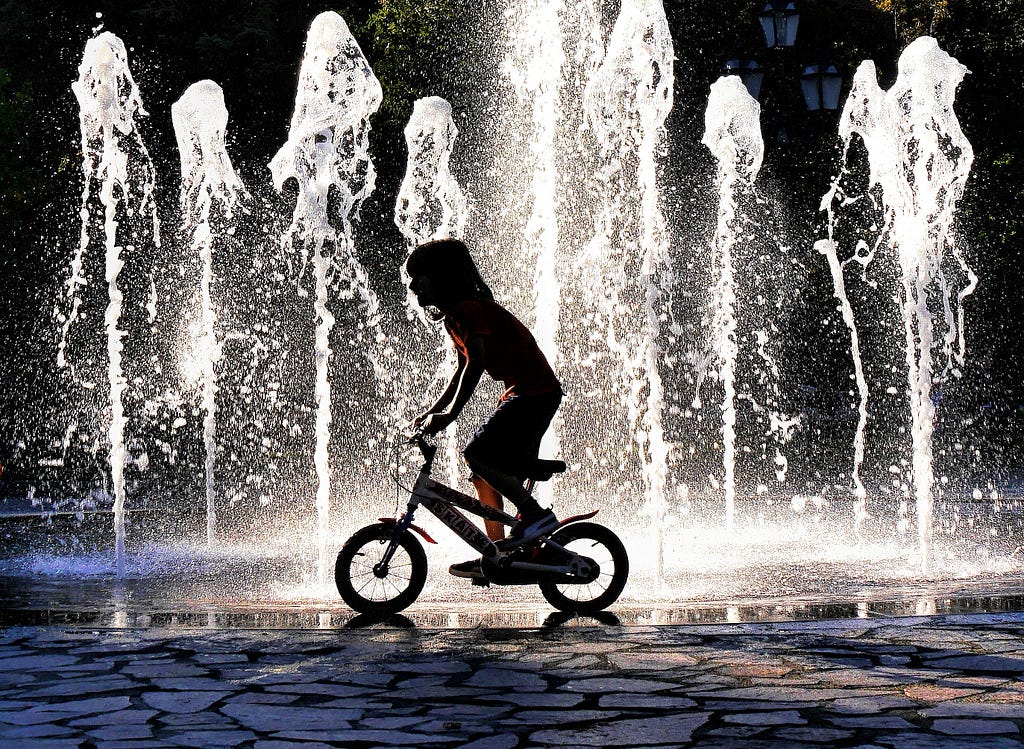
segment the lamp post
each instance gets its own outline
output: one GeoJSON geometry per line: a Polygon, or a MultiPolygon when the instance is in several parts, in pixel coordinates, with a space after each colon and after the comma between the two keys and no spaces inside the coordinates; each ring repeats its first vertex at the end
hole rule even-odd
{"type": "Polygon", "coordinates": [[[721,69],[721,75],[735,75],[739,76],[751,97],[759,100],[764,74],[758,62],[750,59],[731,59],[724,62],[721,69]]]}
{"type": "Polygon", "coordinates": [[[827,110],[834,110],[838,109],[843,76],[834,63],[819,63],[804,67],[801,77],[801,88],[808,111],[827,110]]]}
{"type": "Polygon", "coordinates": [[[765,3],[759,15],[759,19],[768,48],[783,47],[790,47],[794,45],[799,21],[799,15],[794,2],[787,0],[772,0],[765,3]]]}

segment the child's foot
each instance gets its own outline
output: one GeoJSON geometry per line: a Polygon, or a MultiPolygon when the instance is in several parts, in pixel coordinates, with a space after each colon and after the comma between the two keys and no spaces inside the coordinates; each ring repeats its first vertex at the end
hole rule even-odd
{"type": "Polygon", "coordinates": [[[557,526],[559,521],[552,510],[541,510],[540,515],[532,514],[522,518],[512,529],[509,536],[509,540],[520,541],[530,541],[557,526]]]}
{"type": "Polygon", "coordinates": [[[454,576],[464,578],[476,580],[482,580],[486,579],[482,570],[482,559],[478,558],[461,563],[453,564],[449,567],[449,573],[454,576]]]}

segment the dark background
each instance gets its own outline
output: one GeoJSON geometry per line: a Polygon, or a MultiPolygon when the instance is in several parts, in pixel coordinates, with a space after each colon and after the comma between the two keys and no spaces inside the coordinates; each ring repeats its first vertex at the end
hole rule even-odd
{"type": "MultiPolygon", "coordinates": [[[[57,400],[53,392],[54,296],[66,279],[67,265],[78,234],[77,214],[82,184],[76,100],[70,90],[85,43],[99,25],[123,38],[149,117],[141,126],[159,175],[177,175],[178,163],[169,107],[196,79],[213,78],[223,87],[230,115],[228,148],[243,180],[249,185],[269,183],[268,162],[286,138],[305,33],[313,16],[326,9],[343,14],[385,88],[385,102],[373,121],[373,155],[379,174],[377,190],[363,209],[363,232],[375,238],[379,264],[393,263],[405,249],[390,219],[405,165],[404,126],[416,98],[427,95],[454,97],[471,86],[474,67],[496,54],[479,30],[491,20],[470,0],[382,0],[378,2],[308,2],[301,0],[145,0],[104,2],[3,0],[0,4],[0,391],[0,461],[10,464],[9,479],[24,478],[10,458],[16,442],[29,440],[57,400]]],[[[736,56],[757,58],[767,71],[762,103],[768,152],[760,183],[766,199],[787,214],[787,241],[802,252],[802,299],[789,320],[792,361],[800,383],[842,379],[850,368],[842,325],[822,338],[822,310],[834,309],[827,267],[811,248],[825,230],[816,206],[838,168],[837,113],[805,112],[797,75],[803,65],[826,59],[838,62],[848,81],[862,59],[875,59],[884,88],[893,83],[899,51],[916,36],[928,32],[972,71],[961,88],[956,109],[977,154],[959,226],[967,258],[982,282],[967,306],[968,363],[951,418],[960,433],[986,444],[984,470],[1011,477],[1019,465],[1024,397],[1019,368],[1024,310],[1020,292],[1024,179],[1024,3],[977,0],[803,0],[796,48],[766,51],[756,16],[761,4],[747,0],[665,0],[677,54],[674,109],[669,119],[666,167],[673,225],[712,226],[715,207],[709,195],[710,156],[700,143],[707,93],[723,59],[736,56]],[[785,125],[790,140],[780,144],[774,136],[785,125]],[[817,355],[830,346],[838,349],[835,356],[817,355]]],[[[828,412],[852,407],[840,384],[831,392],[816,392],[800,407],[828,412]]],[[[161,204],[175,203],[176,180],[160,180],[161,204]]],[[[845,431],[834,449],[849,452],[845,431]]],[[[613,19],[616,3],[608,0],[605,11],[613,19]]]]}

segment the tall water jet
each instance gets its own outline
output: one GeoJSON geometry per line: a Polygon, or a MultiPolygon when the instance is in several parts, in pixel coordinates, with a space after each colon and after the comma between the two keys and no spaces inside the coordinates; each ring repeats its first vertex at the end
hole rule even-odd
{"type": "Polygon", "coordinates": [[[645,511],[650,515],[655,534],[655,568],[659,575],[663,568],[663,523],[667,508],[666,493],[669,451],[662,424],[664,394],[659,366],[663,287],[670,250],[657,176],[658,158],[662,148],[665,120],[672,106],[674,48],[661,0],[624,0],[609,40],[604,59],[585,89],[585,107],[601,152],[599,176],[604,201],[597,216],[594,239],[584,253],[583,262],[600,272],[597,288],[591,289],[607,323],[607,344],[619,362],[624,382],[624,398],[641,463],[645,490],[645,511]]]}
{"type": "Polygon", "coordinates": [[[328,11],[316,16],[309,29],[288,140],[270,163],[274,183],[279,192],[289,178],[297,181],[298,195],[291,223],[282,240],[282,246],[295,248],[300,256],[298,272],[300,282],[311,254],[315,283],[316,439],[314,460],[318,479],[316,498],[317,520],[318,571],[320,583],[327,579],[329,564],[327,553],[330,511],[331,475],[329,451],[331,419],[330,336],[335,319],[327,307],[329,286],[344,280],[349,286],[342,296],[361,299],[370,329],[377,326],[378,304],[365,270],[356,256],[351,227],[362,203],[374,190],[375,172],[369,153],[369,117],[378,110],[382,99],[382,88],[346,24],[338,14],[328,11]],[[332,270],[341,277],[331,277],[332,270]]]}
{"type": "MultiPolygon", "coordinates": [[[[529,162],[523,166],[529,171],[528,188],[529,216],[526,222],[523,243],[524,254],[533,262],[533,297],[534,317],[533,332],[541,349],[557,372],[559,366],[559,338],[561,306],[561,286],[558,276],[560,237],[557,211],[561,182],[558,160],[558,130],[564,116],[561,101],[565,60],[561,22],[566,10],[564,0],[516,0],[505,10],[509,51],[504,70],[511,82],[520,109],[527,117],[529,162]]],[[[544,449],[551,453],[558,453],[557,417],[544,438],[544,449]]]]}
{"type": "Polygon", "coordinates": [[[725,518],[726,526],[732,529],[735,519],[736,389],[735,385],[737,356],[736,287],[734,252],[741,237],[738,227],[739,205],[742,196],[751,190],[762,163],[764,147],[760,126],[760,105],[748,92],[738,76],[725,76],[712,85],[705,116],[705,131],[702,141],[711,151],[717,160],[716,182],[719,199],[717,225],[711,248],[711,260],[716,278],[712,289],[713,329],[712,341],[719,377],[723,385],[722,422],[725,518]]]}
{"type": "Polygon", "coordinates": [[[82,230],[79,244],[72,261],[68,292],[70,311],[64,320],[58,362],[67,365],[67,333],[78,318],[81,301],[80,292],[86,281],[84,263],[90,243],[91,205],[95,192],[103,211],[104,262],[109,301],[104,316],[107,338],[110,420],[108,429],[109,455],[113,501],[116,569],[119,577],[125,573],[125,508],[126,494],[124,473],[127,457],[125,434],[127,423],[124,400],[128,385],[122,361],[124,331],[120,329],[125,297],[117,281],[124,265],[122,248],[130,252],[136,248],[131,242],[144,240],[141,233],[148,229],[154,242],[159,245],[159,230],[154,199],[154,176],[152,163],[137,128],[136,118],[146,115],[139,90],[131,74],[123,41],[105,31],[87,42],[77,80],[71,87],[80,105],[80,127],[85,181],[81,206],[82,230]],[[139,229],[140,222],[149,222],[145,229],[139,229]]]}
{"type": "Polygon", "coordinates": [[[172,118],[180,156],[182,180],[180,193],[184,230],[189,239],[189,245],[199,256],[202,266],[200,283],[201,331],[197,347],[201,362],[202,407],[204,412],[205,480],[207,519],[207,543],[214,544],[216,531],[216,514],[214,473],[217,449],[216,432],[217,366],[222,352],[216,328],[217,317],[212,298],[214,278],[213,260],[218,233],[233,233],[233,212],[246,192],[234,170],[226,150],[225,139],[228,115],[221,88],[213,81],[205,80],[191,85],[179,100],[172,105],[172,118]]]}
{"type": "MultiPolygon", "coordinates": [[[[978,279],[966,263],[953,232],[956,206],[963,194],[973,160],[973,150],[961,128],[953,108],[956,92],[968,69],[942,50],[932,37],[921,37],[909,45],[900,57],[896,83],[886,92],[878,86],[874,63],[866,60],[858,69],[841,118],[839,130],[847,155],[853,134],[859,135],[867,150],[870,166],[869,183],[881,192],[884,221],[877,246],[888,245],[896,257],[901,273],[899,298],[903,321],[912,435],[912,471],[922,572],[930,567],[934,479],[932,460],[932,438],[936,414],[931,388],[948,376],[959,376],[965,353],[963,300],[974,291],[978,279]],[[965,280],[953,299],[954,273],[965,280]],[[936,373],[937,360],[943,368],[936,373]]],[[[839,260],[831,237],[819,246],[833,266],[839,260]]],[[[822,205],[829,208],[839,192],[835,184],[822,205]]],[[[855,251],[864,267],[871,262],[874,252],[863,253],[855,251]]],[[[841,273],[832,272],[837,281],[837,295],[843,294],[841,273]]],[[[856,344],[856,327],[850,328],[856,344]]],[[[863,441],[862,425],[857,440],[863,441]]]]}
{"type": "MultiPolygon", "coordinates": [[[[419,99],[414,104],[413,112],[404,130],[408,156],[406,170],[395,207],[395,223],[412,248],[426,241],[447,238],[462,238],[469,207],[465,194],[450,170],[450,160],[458,132],[453,119],[451,104],[442,98],[434,96],[419,99]]],[[[445,451],[448,461],[450,483],[456,486],[463,461],[456,438],[457,425],[453,423],[445,432],[445,451]]],[[[448,346],[447,362],[438,371],[454,370],[456,365],[454,349],[448,346]]],[[[398,401],[399,416],[407,411],[408,402],[405,389],[398,401]]],[[[407,308],[416,309],[414,301],[408,297],[407,308]]]]}

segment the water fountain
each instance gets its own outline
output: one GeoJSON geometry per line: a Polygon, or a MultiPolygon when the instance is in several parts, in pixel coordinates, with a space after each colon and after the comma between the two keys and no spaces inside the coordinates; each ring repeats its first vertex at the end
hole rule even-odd
{"type": "MultiPolygon", "coordinates": [[[[915,497],[922,572],[928,572],[931,550],[934,491],[932,439],[936,415],[931,389],[946,377],[957,377],[964,360],[964,299],[973,292],[978,280],[965,261],[954,232],[955,209],[962,196],[973,159],[973,151],[961,129],[953,108],[956,91],[967,70],[927,36],[915,40],[900,56],[898,79],[889,91],[879,89],[874,63],[866,61],[858,70],[839,125],[847,153],[854,133],[861,138],[868,152],[871,185],[880,189],[885,224],[877,229],[875,245],[859,244],[849,259],[866,270],[878,251],[886,248],[897,256],[901,277],[899,299],[904,327],[908,390],[912,424],[912,479],[915,497]],[[953,300],[956,275],[965,279],[953,300]],[[942,369],[936,372],[936,353],[942,369]]],[[[863,370],[856,323],[846,292],[844,275],[833,236],[835,206],[857,199],[841,192],[838,178],[821,204],[830,214],[830,235],[817,246],[827,257],[845,321],[850,331],[859,398],[859,419],[855,439],[853,476],[859,517],[864,515],[866,491],[859,478],[869,393],[863,370]]]]}
{"type": "Polygon", "coordinates": [[[663,416],[664,395],[661,373],[661,320],[664,314],[663,287],[669,255],[668,232],[661,209],[657,170],[664,122],[671,108],[674,52],[667,22],[661,1],[627,0],[621,6],[602,62],[585,89],[585,106],[601,152],[599,180],[602,205],[598,213],[594,239],[586,249],[584,263],[590,266],[591,292],[607,323],[606,344],[619,362],[623,383],[622,396],[643,468],[645,507],[655,535],[655,569],[663,569],[663,536],[669,447],[664,437],[663,416]]]}
{"type": "Polygon", "coordinates": [[[133,79],[123,42],[107,31],[88,41],[77,80],[72,87],[80,106],[80,122],[85,183],[81,206],[82,232],[72,263],[68,291],[70,310],[63,318],[61,343],[58,352],[58,365],[68,365],[67,339],[71,328],[80,318],[81,292],[88,276],[83,272],[87,252],[94,241],[90,231],[97,209],[93,199],[98,198],[102,214],[105,275],[109,300],[104,316],[106,328],[110,414],[108,428],[110,481],[113,495],[116,570],[119,577],[125,574],[125,510],[126,494],[124,474],[127,455],[125,436],[127,426],[124,399],[128,385],[122,361],[124,332],[121,327],[125,296],[118,282],[125,261],[122,250],[134,256],[135,244],[146,241],[146,232],[158,246],[159,232],[154,195],[153,166],[137,128],[137,117],[145,115],[139,90],[133,79]]]}
{"type": "Polygon", "coordinates": [[[723,488],[726,528],[732,528],[735,520],[736,479],[735,475],[736,449],[736,367],[738,354],[736,312],[736,267],[734,252],[740,237],[739,204],[745,194],[750,192],[762,164],[764,149],[760,125],[760,105],[749,94],[738,76],[727,76],[712,85],[705,117],[706,126],[703,142],[713,152],[718,164],[716,181],[719,197],[718,221],[712,245],[712,262],[717,278],[713,288],[713,345],[718,367],[718,376],[723,385],[722,424],[724,481],[723,488]]]}
{"type": "MultiPolygon", "coordinates": [[[[395,207],[395,223],[412,248],[427,241],[446,238],[462,238],[469,208],[465,194],[450,170],[450,159],[458,131],[453,120],[451,105],[441,97],[427,97],[415,101],[413,112],[404,131],[407,145],[407,168],[395,207]]],[[[457,424],[453,423],[445,431],[443,436],[448,467],[448,483],[453,486],[458,484],[463,461],[457,434],[457,424]]],[[[396,420],[400,420],[420,404],[409,401],[414,392],[412,379],[406,378],[398,389],[401,395],[396,401],[396,420]]],[[[437,375],[454,372],[456,365],[454,349],[446,345],[447,359],[437,371],[437,375]]],[[[412,310],[419,310],[410,291],[407,297],[407,306],[412,317],[412,310]]]]}
{"type": "MultiPolygon", "coordinates": [[[[906,569],[907,548],[884,534],[853,536],[849,517],[831,517],[823,497],[793,497],[776,524],[763,505],[736,524],[737,359],[737,289],[744,280],[736,249],[757,226],[742,219],[762,155],[757,106],[734,77],[713,84],[706,116],[704,142],[718,161],[715,234],[672,241],[683,230],[665,219],[666,181],[660,172],[666,118],[672,105],[673,49],[664,10],[658,0],[624,0],[616,19],[601,19],[595,3],[538,2],[508,7],[510,61],[501,74],[510,87],[523,148],[517,164],[522,194],[503,193],[503,175],[482,169],[459,186],[449,168],[457,133],[448,102],[435,97],[418,101],[406,131],[409,160],[394,219],[409,244],[467,232],[470,200],[506,200],[522,208],[522,244],[510,250],[510,265],[528,259],[529,297],[539,337],[579,384],[582,406],[600,414],[590,424],[562,431],[567,454],[583,429],[593,429],[589,445],[608,476],[636,480],[610,489],[588,486],[583,469],[563,479],[556,492],[582,495],[628,529],[642,585],[626,593],[626,604],[794,595],[857,596],[867,611],[873,585],[918,585],[921,576],[906,569]],[[722,387],[723,491],[696,492],[695,505],[707,500],[709,525],[684,524],[673,505],[667,389],[684,387],[668,379],[665,359],[678,354],[667,297],[680,282],[670,252],[707,256],[709,244],[717,282],[711,286],[715,357],[722,387]],[[628,426],[629,460],[623,459],[599,419],[607,411],[628,426]],[[533,9],[542,30],[525,22],[533,9]]],[[[292,264],[296,299],[306,299],[308,275],[313,277],[315,358],[309,383],[315,405],[315,446],[308,461],[316,473],[316,531],[308,542],[285,539],[278,557],[257,546],[182,551],[189,564],[165,565],[159,548],[135,567],[146,579],[164,576],[152,594],[143,580],[129,598],[159,608],[163,592],[176,602],[201,593],[212,601],[313,601],[318,610],[333,605],[322,587],[296,589],[305,546],[315,547],[316,580],[323,583],[336,543],[360,513],[386,514],[391,486],[382,480],[343,513],[332,512],[332,468],[365,462],[356,449],[338,449],[340,425],[330,414],[341,332],[352,358],[376,351],[385,312],[412,325],[386,331],[391,352],[412,349],[421,330],[398,298],[389,310],[378,303],[376,274],[396,288],[401,258],[361,264],[356,253],[354,219],[375,185],[367,135],[371,116],[381,103],[381,88],[342,18],[328,12],[312,21],[288,141],[272,161],[273,185],[296,203],[282,245],[292,264]],[[185,578],[184,569],[218,570],[217,584],[185,578]],[[240,563],[222,562],[237,551],[240,563]]],[[[881,93],[869,68],[862,69],[843,118],[843,138],[859,133],[871,156],[872,175],[891,219],[878,246],[900,251],[911,398],[921,412],[914,417],[915,483],[922,519],[930,509],[930,388],[937,377],[953,374],[963,350],[963,300],[975,284],[948,229],[971,160],[949,108],[962,71],[924,40],[909,49],[896,87],[881,93]],[[897,161],[884,154],[904,153],[908,135],[931,160],[897,161]],[[957,292],[953,272],[968,280],[957,292]],[[921,92],[936,92],[941,107],[921,92]]],[[[83,238],[72,264],[64,332],[74,329],[92,229],[104,228],[109,299],[106,317],[111,389],[110,470],[114,483],[118,569],[124,572],[124,423],[121,339],[119,284],[121,251],[157,237],[153,217],[128,241],[119,198],[133,198],[137,218],[152,215],[152,171],[133,123],[142,106],[117,38],[102,33],[89,46],[80,84],[87,176],[83,238]],[[104,210],[102,223],[88,216],[97,198],[104,210]]],[[[272,203],[248,203],[223,146],[228,111],[215,84],[206,81],[189,90],[173,111],[184,176],[181,194],[189,254],[200,258],[202,405],[208,542],[217,534],[215,458],[226,419],[219,373],[249,365],[218,353],[231,331],[221,329],[213,259],[241,204],[255,213],[274,211],[272,203]]],[[[843,298],[844,271],[868,266],[871,253],[843,253],[842,238],[832,230],[814,260],[831,268],[852,343],[863,420],[868,379],[861,367],[854,306],[843,298]]],[[[1019,569],[1012,559],[943,560],[939,581],[1019,569]]],[[[408,404],[419,373],[392,354],[387,373],[399,404],[408,404]]],[[[861,518],[867,491],[858,471],[865,452],[863,422],[854,437],[853,489],[861,518]]],[[[766,325],[749,357],[775,367],[766,325]]],[[[822,204],[834,214],[850,204],[838,182],[822,204]]],[[[467,594],[439,583],[432,600],[452,606],[467,594]]],[[[381,477],[387,459],[377,442],[367,443],[381,477]]],[[[60,346],[61,363],[75,367],[73,344],[60,346]]],[[[383,428],[367,422],[364,430],[375,439],[383,428]]],[[[460,179],[480,162],[464,159],[460,179]]],[[[30,559],[29,571],[53,569],[30,559]]],[[[302,485],[287,498],[302,504],[302,485]]],[[[289,354],[309,358],[297,345],[289,354]]]]}
{"type": "Polygon", "coordinates": [[[375,173],[369,151],[369,118],[382,101],[382,89],[344,20],[334,12],[324,12],[314,19],[308,34],[288,141],[271,161],[274,184],[280,191],[287,179],[297,180],[298,195],[291,225],[282,241],[299,252],[298,277],[303,277],[308,258],[312,257],[315,289],[316,335],[316,446],[314,459],[319,482],[316,494],[319,581],[328,579],[331,489],[330,443],[331,429],[330,338],[335,319],[328,307],[329,287],[346,281],[348,288],[342,295],[362,301],[369,327],[376,327],[378,303],[365,269],[354,254],[351,223],[375,185],[375,173]]]}
{"type": "Polygon", "coordinates": [[[205,80],[192,85],[172,107],[172,116],[181,162],[181,200],[184,223],[190,246],[198,253],[202,264],[200,284],[201,328],[199,343],[202,373],[202,405],[204,413],[205,479],[207,524],[207,543],[214,544],[216,529],[216,494],[214,476],[217,448],[217,384],[216,369],[221,356],[212,291],[214,280],[213,258],[216,234],[233,232],[233,213],[246,193],[232,166],[225,147],[225,138],[228,115],[221,88],[214,81],[205,80]]]}

